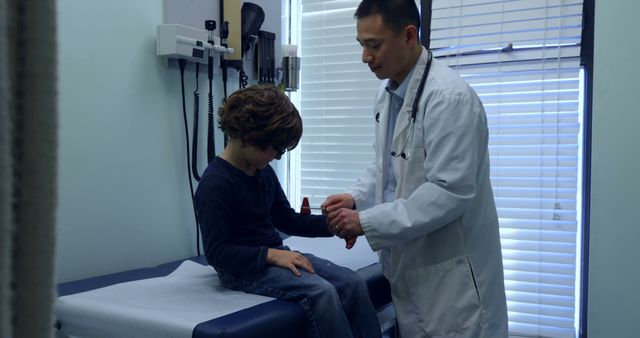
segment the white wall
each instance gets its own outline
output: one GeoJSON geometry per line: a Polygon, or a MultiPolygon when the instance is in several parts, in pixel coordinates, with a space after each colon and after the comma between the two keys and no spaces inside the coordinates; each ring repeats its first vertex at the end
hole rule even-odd
{"type": "Polygon", "coordinates": [[[638,177],[640,170],[640,119],[638,99],[640,91],[638,64],[640,48],[637,32],[640,1],[597,1],[595,11],[595,46],[592,172],[590,252],[588,338],[611,338],[638,337],[638,322],[640,310],[640,294],[638,288],[640,277],[640,220],[638,216],[640,205],[640,185],[638,177]]]}
{"type": "MultiPolygon", "coordinates": [[[[59,72],[59,162],[57,228],[57,281],[61,282],[129,269],[158,264],[195,255],[195,224],[188,185],[179,69],[167,67],[165,60],[156,56],[156,25],[163,23],[163,2],[158,0],[126,0],[96,1],[58,0],[57,5],[58,14],[59,72]]],[[[206,165],[204,148],[207,82],[205,67],[200,72],[201,116],[201,172],[206,165]]],[[[195,87],[194,72],[186,71],[187,117],[191,124],[192,94],[195,87]]],[[[269,30],[280,34],[280,1],[273,1],[275,8],[267,11],[268,24],[278,28],[269,30]]],[[[221,99],[221,78],[214,78],[216,111],[221,99]]],[[[229,94],[237,88],[237,74],[233,69],[230,73],[229,94]]],[[[219,131],[216,140],[218,154],[222,149],[222,139],[219,131]]]]}

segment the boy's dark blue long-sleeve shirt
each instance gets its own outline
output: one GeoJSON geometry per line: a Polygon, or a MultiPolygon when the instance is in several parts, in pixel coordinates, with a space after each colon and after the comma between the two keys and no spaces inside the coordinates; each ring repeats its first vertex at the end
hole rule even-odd
{"type": "Polygon", "coordinates": [[[220,157],[216,157],[208,166],[199,183],[195,197],[197,212],[202,232],[204,249],[207,260],[216,270],[236,276],[256,273],[265,269],[268,248],[282,246],[282,240],[276,229],[288,234],[309,237],[328,237],[333,236],[327,229],[325,216],[316,215],[301,215],[292,209],[284,193],[273,169],[268,165],[253,176],[249,176],[220,157]]]}

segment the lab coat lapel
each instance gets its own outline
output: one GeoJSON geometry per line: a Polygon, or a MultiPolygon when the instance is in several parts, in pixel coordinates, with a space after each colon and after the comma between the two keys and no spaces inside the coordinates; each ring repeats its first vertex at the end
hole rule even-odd
{"type": "MultiPolygon", "coordinates": [[[[401,151],[407,139],[407,135],[410,131],[412,121],[411,118],[412,108],[422,75],[425,70],[428,59],[428,53],[423,46],[423,49],[409,83],[402,107],[397,119],[392,143],[392,149],[397,152],[401,151]]],[[[410,139],[405,148],[405,152],[410,152],[409,146],[411,142],[410,139]]]]}
{"type": "Polygon", "coordinates": [[[376,193],[375,195],[376,203],[383,203],[384,185],[388,173],[381,169],[387,167],[389,159],[388,160],[388,155],[391,150],[387,148],[387,131],[389,120],[389,116],[390,96],[385,89],[388,83],[388,79],[382,85],[378,94],[378,99],[375,105],[377,112],[376,114],[379,119],[376,124],[376,137],[375,142],[377,171],[376,178],[376,193]]]}
{"type": "MultiPolygon", "coordinates": [[[[389,122],[389,118],[390,96],[386,91],[387,90],[382,90],[382,94],[379,97],[376,103],[375,107],[377,107],[377,120],[376,127],[377,127],[376,148],[379,156],[380,155],[388,153],[390,150],[386,149],[387,137],[387,130],[389,122]]],[[[385,83],[382,88],[386,87],[385,83]]]]}

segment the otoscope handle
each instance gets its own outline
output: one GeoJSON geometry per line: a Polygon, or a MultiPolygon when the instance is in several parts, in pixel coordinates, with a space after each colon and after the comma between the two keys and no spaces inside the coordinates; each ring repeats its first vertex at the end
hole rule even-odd
{"type": "MultiPolygon", "coordinates": [[[[213,46],[215,45],[213,37],[213,32],[216,28],[216,21],[214,20],[206,20],[205,23],[205,27],[206,29],[209,33],[209,38],[208,43],[212,45],[213,46]]],[[[208,77],[209,81],[211,81],[213,77],[213,51],[211,50],[209,51],[208,62],[208,77]]]]}

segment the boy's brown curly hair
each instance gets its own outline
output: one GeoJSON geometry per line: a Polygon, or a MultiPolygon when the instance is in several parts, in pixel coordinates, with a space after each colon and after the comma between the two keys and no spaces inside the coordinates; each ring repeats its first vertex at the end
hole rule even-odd
{"type": "Polygon", "coordinates": [[[230,138],[239,139],[244,143],[264,148],[270,145],[277,151],[291,150],[296,147],[302,135],[303,125],[299,112],[286,95],[280,91],[274,84],[257,84],[237,91],[227,98],[218,112],[219,116],[219,126],[230,138]]]}

